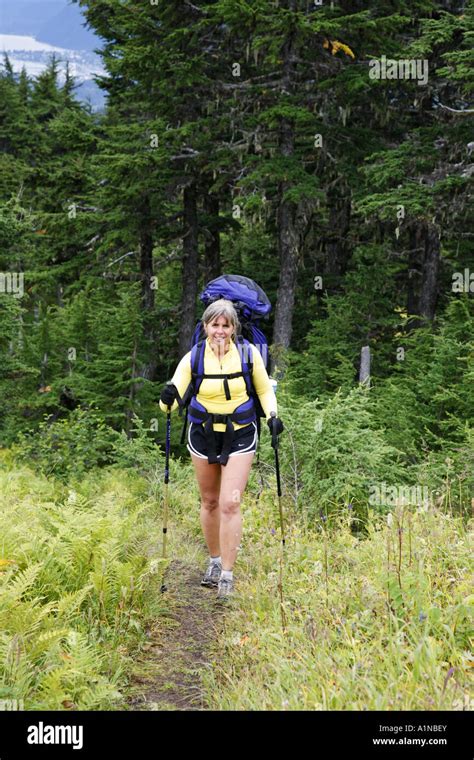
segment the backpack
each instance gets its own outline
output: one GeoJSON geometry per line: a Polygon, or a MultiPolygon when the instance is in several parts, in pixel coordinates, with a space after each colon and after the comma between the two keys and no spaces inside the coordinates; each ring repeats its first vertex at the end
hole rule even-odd
{"type": "Polygon", "coordinates": [[[223,447],[221,463],[225,464],[226,458],[225,449],[230,447],[233,431],[232,421],[242,425],[256,420],[258,438],[261,432],[260,417],[266,417],[252,381],[253,361],[251,342],[261,354],[266,370],[268,366],[268,344],[264,334],[260,329],[260,318],[267,318],[271,308],[271,303],[262,289],[251,279],[238,275],[223,275],[208,283],[200,295],[200,299],[205,306],[222,297],[232,301],[238,314],[243,334],[234,337],[241,359],[241,371],[226,375],[208,375],[204,373],[205,335],[201,321],[197,323],[193,335],[191,349],[191,381],[181,401],[179,415],[185,408],[186,414],[180,443],[184,443],[188,418],[193,422],[203,422],[209,447],[210,459],[216,461],[212,426],[213,422],[222,422],[226,424],[226,434],[223,447]],[[210,415],[204,407],[196,399],[202,380],[207,377],[224,378],[224,387],[227,400],[231,398],[227,380],[243,375],[246,385],[249,399],[238,407],[231,415],[210,415]]]}

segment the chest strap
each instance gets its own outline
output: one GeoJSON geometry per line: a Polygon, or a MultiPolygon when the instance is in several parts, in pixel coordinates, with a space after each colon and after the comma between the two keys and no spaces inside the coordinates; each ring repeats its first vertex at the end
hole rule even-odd
{"type": "Polygon", "coordinates": [[[251,374],[248,372],[241,371],[236,372],[232,373],[210,374],[205,373],[199,374],[192,373],[192,376],[195,381],[199,379],[199,386],[194,387],[199,387],[203,379],[216,379],[223,380],[225,395],[227,400],[231,400],[231,396],[228,381],[229,380],[241,377],[251,374]]]}

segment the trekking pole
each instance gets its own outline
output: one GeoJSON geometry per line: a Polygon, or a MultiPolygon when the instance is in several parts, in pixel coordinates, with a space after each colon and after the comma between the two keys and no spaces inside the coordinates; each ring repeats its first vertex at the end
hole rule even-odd
{"type": "MultiPolygon", "coordinates": [[[[274,449],[275,453],[276,476],[277,478],[277,489],[279,504],[280,521],[282,546],[285,547],[285,538],[284,523],[282,506],[281,501],[281,495],[282,497],[280,474],[279,464],[278,449],[278,437],[272,429],[272,442],[271,444],[274,449]]],[[[270,415],[272,418],[276,417],[276,413],[272,411],[270,415]]]]}
{"type": "MultiPolygon", "coordinates": [[[[281,534],[281,545],[279,582],[278,586],[280,598],[280,607],[283,631],[286,632],[287,622],[284,608],[283,589],[283,560],[285,544],[285,537],[283,513],[281,498],[282,495],[279,464],[278,449],[278,437],[274,429],[272,427],[272,440],[271,444],[274,449],[275,455],[276,474],[277,480],[277,492],[278,496],[280,520],[281,534]]],[[[271,418],[277,417],[275,412],[270,413],[271,418]]]]}
{"type": "MultiPolygon", "coordinates": [[[[163,517],[163,540],[162,551],[163,559],[166,559],[167,541],[168,502],[169,465],[170,449],[171,412],[171,407],[168,405],[167,414],[166,441],[165,460],[164,496],[163,517]]],[[[167,586],[163,583],[160,590],[162,594],[167,590],[167,586]]]]}

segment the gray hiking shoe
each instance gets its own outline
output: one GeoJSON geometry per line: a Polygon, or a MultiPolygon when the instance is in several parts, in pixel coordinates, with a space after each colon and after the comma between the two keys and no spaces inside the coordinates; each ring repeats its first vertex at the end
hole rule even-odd
{"type": "Polygon", "coordinates": [[[216,587],[218,584],[220,578],[222,567],[221,563],[214,563],[210,562],[203,577],[201,581],[201,585],[209,587],[216,587]]]}
{"type": "Polygon", "coordinates": [[[229,601],[233,594],[234,585],[233,584],[233,580],[222,578],[219,580],[218,587],[217,600],[220,602],[225,602],[229,601]]]}

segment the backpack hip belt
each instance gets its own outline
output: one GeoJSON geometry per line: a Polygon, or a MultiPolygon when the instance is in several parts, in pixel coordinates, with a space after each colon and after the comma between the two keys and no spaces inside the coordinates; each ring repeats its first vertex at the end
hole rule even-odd
{"type": "Polygon", "coordinates": [[[189,405],[188,417],[190,421],[196,424],[203,424],[208,451],[208,461],[210,464],[215,463],[226,464],[228,460],[234,436],[234,428],[232,423],[243,425],[249,424],[256,419],[255,405],[252,397],[241,404],[231,413],[227,414],[218,414],[209,412],[194,395],[189,405]],[[215,436],[213,426],[214,423],[222,423],[226,425],[222,449],[219,459],[217,455],[215,436]]]}

